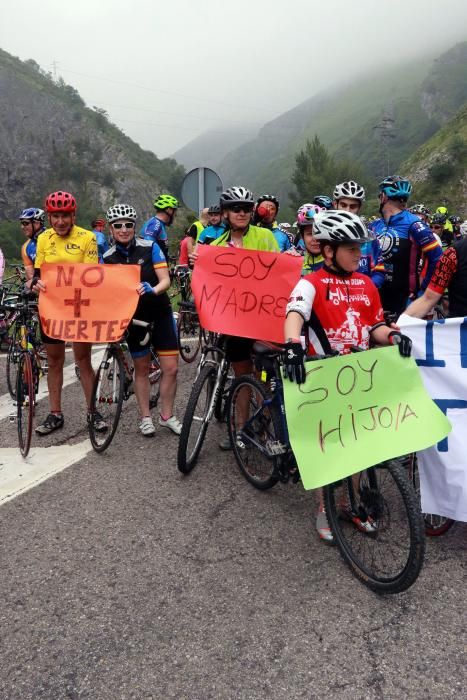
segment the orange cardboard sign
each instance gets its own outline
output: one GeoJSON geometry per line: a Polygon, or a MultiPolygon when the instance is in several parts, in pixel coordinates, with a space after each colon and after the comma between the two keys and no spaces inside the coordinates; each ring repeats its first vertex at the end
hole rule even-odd
{"type": "Polygon", "coordinates": [[[283,333],[285,316],[285,308],[291,292],[300,277],[303,258],[284,254],[234,248],[202,246],[194,268],[192,280],[192,288],[201,324],[205,329],[230,335],[280,343],[284,341],[283,333]]]}
{"type": "Polygon", "coordinates": [[[43,330],[49,337],[67,341],[97,343],[117,342],[122,336],[135,312],[139,298],[137,288],[140,281],[140,268],[136,265],[43,264],[41,268],[41,281],[45,283],[46,291],[39,294],[39,313],[43,330]]]}

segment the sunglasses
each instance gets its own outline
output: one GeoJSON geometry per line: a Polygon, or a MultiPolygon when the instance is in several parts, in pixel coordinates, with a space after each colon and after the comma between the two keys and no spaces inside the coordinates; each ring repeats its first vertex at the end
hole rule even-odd
{"type": "Polygon", "coordinates": [[[124,223],[121,222],[112,224],[113,228],[117,230],[119,230],[123,228],[124,227],[129,230],[133,229],[135,227],[135,223],[133,222],[128,222],[124,223]]]}
{"type": "Polygon", "coordinates": [[[229,207],[230,211],[234,212],[235,213],[242,213],[240,212],[247,213],[252,213],[253,209],[253,206],[247,205],[238,204],[229,207]]]}
{"type": "Polygon", "coordinates": [[[21,220],[20,225],[24,227],[25,226],[27,226],[33,223],[32,222],[31,220],[24,220],[26,221],[22,221],[21,220]]]}
{"type": "Polygon", "coordinates": [[[434,230],[441,230],[443,227],[439,225],[433,225],[432,228],[434,230]]]}

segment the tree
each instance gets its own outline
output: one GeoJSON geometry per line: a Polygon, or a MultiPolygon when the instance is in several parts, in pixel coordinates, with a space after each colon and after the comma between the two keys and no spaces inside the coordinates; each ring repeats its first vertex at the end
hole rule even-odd
{"type": "Polygon", "coordinates": [[[307,140],[304,148],[295,157],[295,169],[292,175],[292,180],[296,188],[295,192],[290,193],[291,202],[293,206],[297,207],[306,202],[312,201],[313,197],[320,194],[326,194],[331,196],[336,184],[343,181],[353,179],[365,186],[365,179],[361,166],[351,161],[336,161],[330,154],[316,134],[312,141],[307,140]]]}

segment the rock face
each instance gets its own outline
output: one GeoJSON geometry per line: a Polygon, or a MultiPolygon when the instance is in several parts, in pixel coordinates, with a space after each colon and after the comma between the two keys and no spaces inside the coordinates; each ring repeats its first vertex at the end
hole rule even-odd
{"type": "Polygon", "coordinates": [[[0,219],[14,218],[22,207],[42,204],[46,192],[57,189],[68,189],[77,196],[79,206],[90,212],[101,212],[117,201],[126,201],[134,205],[142,219],[150,215],[155,193],[165,190],[177,192],[183,175],[183,169],[172,159],[159,160],[153,153],[143,150],[108,120],[103,110],[87,108],[76,90],[61,80],[56,82],[33,61],[23,62],[0,50],[0,153],[0,219]]]}

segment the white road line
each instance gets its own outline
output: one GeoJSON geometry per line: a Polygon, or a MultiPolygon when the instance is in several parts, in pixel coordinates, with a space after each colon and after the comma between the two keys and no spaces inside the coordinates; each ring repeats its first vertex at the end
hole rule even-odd
{"type": "Polygon", "coordinates": [[[34,487],[85,457],[92,448],[90,441],[86,440],[74,445],[53,446],[45,448],[32,448],[27,458],[23,460],[18,448],[0,448],[0,506],[34,487]]]}
{"type": "MultiPolygon", "coordinates": [[[[0,420],[3,420],[12,414],[16,415],[16,407],[8,392],[7,394],[0,396],[0,420]]],[[[64,379],[63,386],[65,387],[77,381],[74,362],[64,367],[64,379]]],[[[37,397],[38,401],[48,396],[48,391],[46,378],[44,376],[39,383],[39,389],[37,397]]],[[[99,362],[105,350],[102,348],[93,353],[92,358],[94,367],[99,362]]]]}

